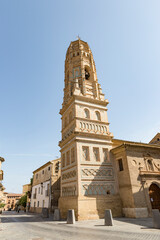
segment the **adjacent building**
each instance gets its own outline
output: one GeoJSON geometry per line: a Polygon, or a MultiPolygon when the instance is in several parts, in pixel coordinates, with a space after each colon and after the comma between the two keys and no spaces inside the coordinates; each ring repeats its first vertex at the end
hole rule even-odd
{"type": "Polygon", "coordinates": [[[5,193],[6,198],[5,205],[5,210],[12,209],[10,210],[15,210],[16,204],[20,199],[22,196],[22,194],[12,193],[5,193]]]}
{"type": "Polygon", "coordinates": [[[136,217],[134,218],[142,217],[146,217],[151,216],[152,209],[160,209],[160,145],[140,143],[136,142],[125,141],[113,139],[113,147],[111,151],[112,155],[115,165],[115,172],[117,176],[118,184],[119,188],[119,192],[122,204],[122,214],[127,217],[136,217]]]}
{"type": "Polygon", "coordinates": [[[60,193],[60,163],[61,163],[60,159],[56,159],[48,162],[34,171],[33,174],[33,182],[32,187],[31,200],[30,211],[33,212],[41,213],[42,212],[42,208],[47,208],[51,211],[58,207],[58,201],[60,193]]]}
{"type": "Polygon", "coordinates": [[[26,205],[26,209],[28,212],[30,208],[31,194],[32,187],[31,183],[29,184],[27,184],[23,185],[23,190],[22,195],[24,195],[22,196],[27,195],[27,201],[26,205]]]}

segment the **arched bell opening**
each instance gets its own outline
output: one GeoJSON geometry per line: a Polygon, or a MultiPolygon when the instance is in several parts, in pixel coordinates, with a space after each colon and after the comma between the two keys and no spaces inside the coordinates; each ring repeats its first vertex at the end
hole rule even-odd
{"type": "Polygon", "coordinates": [[[87,66],[85,66],[85,80],[90,80],[90,68],[87,66]]]}

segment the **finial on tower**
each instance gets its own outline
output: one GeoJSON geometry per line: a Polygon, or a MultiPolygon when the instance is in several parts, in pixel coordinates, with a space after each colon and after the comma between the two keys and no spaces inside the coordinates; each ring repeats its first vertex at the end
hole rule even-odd
{"type": "Polygon", "coordinates": [[[78,34],[77,39],[80,40],[80,36],[78,34]]]}

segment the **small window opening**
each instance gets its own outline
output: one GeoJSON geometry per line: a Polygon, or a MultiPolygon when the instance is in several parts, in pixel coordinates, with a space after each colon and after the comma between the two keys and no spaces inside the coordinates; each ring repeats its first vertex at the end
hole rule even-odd
{"type": "Polygon", "coordinates": [[[119,167],[119,171],[123,171],[124,170],[123,165],[122,159],[119,159],[118,162],[119,167]]]}

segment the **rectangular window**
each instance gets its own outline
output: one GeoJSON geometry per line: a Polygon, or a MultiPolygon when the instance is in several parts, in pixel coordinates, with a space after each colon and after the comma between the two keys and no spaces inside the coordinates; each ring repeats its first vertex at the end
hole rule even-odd
{"type": "Polygon", "coordinates": [[[103,148],[103,161],[106,162],[110,159],[107,158],[109,158],[108,153],[108,149],[107,148],[103,148]]]}
{"type": "Polygon", "coordinates": [[[119,171],[123,171],[124,170],[123,166],[123,162],[122,159],[119,159],[118,162],[119,167],[119,171]]]}
{"type": "Polygon", "coordinates": [[[39,207],[39,200],[37,203],[37,207],[39,207]]]}
{"type": "Polygon", "coordinates": [[[41,195],[43,195],[43,183],[41,186],[41,195]]]}
{"type": "Polygon", "coordinates": [[[48,167],[48,171],[50,171],[50,167],[48,167]]]}
{"type": "Polygon", "coordinates": [[[93,147],[93,152],[95,161],[98,161],[99,163],[100,159],[99,152],[99,148],[93,147]]]}
{"type": "Polygon", "coordinates": [[[42,174],[44,174],[44,170],[42,170],[42,174]]]}
{"type": "Polygon", "coordinates": [[[71,163],[75,162],[75,148],[72,148],[71,151],[71,163]]]}
{"type": "Polygon", "coordinates": [[[40,195],[40,186],[38,192],[40,195]]]}
{"type": "Polygon", "coordinates": [[[65,167],[65,152],[62,156],[62,167],[65,167]]]}
{"type": "Polygon", "coordinates": [[[38,179],[38,174],[36,174],[36,179],[38,179]]]}
{"type": "Polygon", "coordinates": [[[45,200],[43,200],[42,205],[43,209],[45,205],[45,200]]]}
{"type": "Polygon", "coordinates": [[[68,151],[67,154],[67,161],[66,165],[69,165],[70,163],[70,151],[68,151]]]}
{"type": "Polygon", "coordinates": [[[89,147],[85,146],[82,147],[82,152],[83,160],[86,161],[90,161],[89,154],[89,147]]]}

